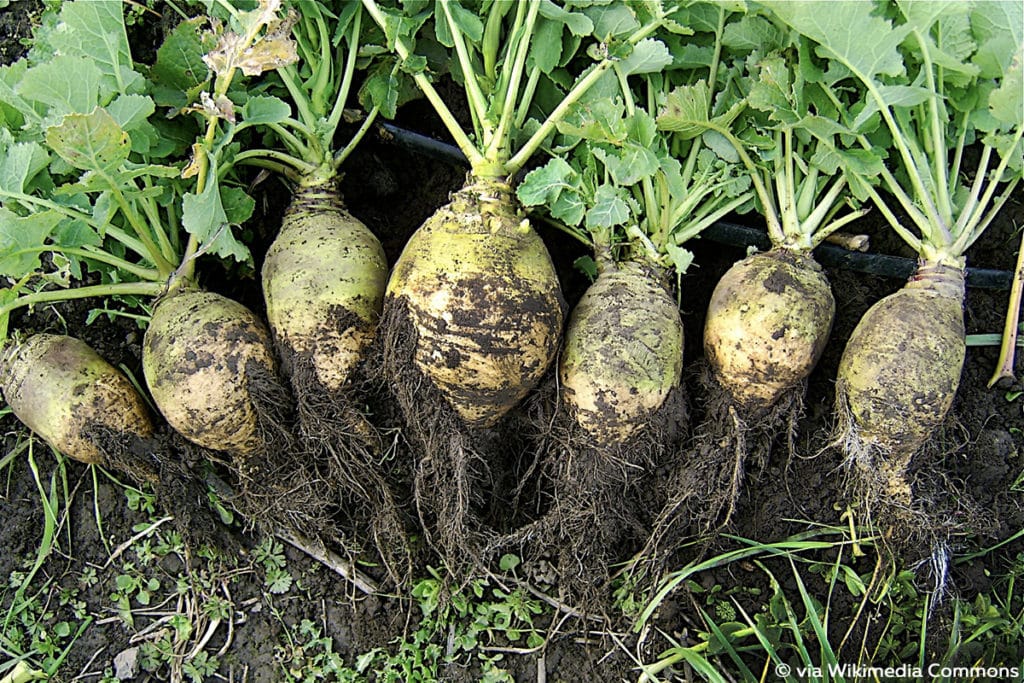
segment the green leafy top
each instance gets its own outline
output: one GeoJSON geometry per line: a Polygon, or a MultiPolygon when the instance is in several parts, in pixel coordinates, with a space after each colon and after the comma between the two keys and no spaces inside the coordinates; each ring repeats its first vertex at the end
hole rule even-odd
{"type": "Polygon", "coordinates": [[[839,3],[782,1],[765,3],[779,20],[814,43],[804,57],[822,88],[852,116],[840,119],[861,150],[857,155],[839,155],[838,160],[858,195],[871,198],[900,236],[929,262],[964,267],[963,253],[983,232],[1021,179],[1024,129],[1024,7],[1017,1],[958,2],[951,0],[876,2],[839,3]],[[966,146],[980,142],[980,159],[973,173],[965,172],[966,146]],[[889,207],[876,187],[889,191],[909,219],[906,226],[889,207]],[[823,59],[827,68],[811,67],[812,58],[823,59]]]}
{"type": "Polygon", "coordinates": [[[836,106],[806,71],[800,58],[801,45],[754,8],[738,3],[732,10],[721,4],[690,6],[689,22],[710,28],[715,39],[713,57],[718,77],[694,80],[674,88],[665,100],[657,120],[659,129],[685,139],[699,138],[723,160],[742,164],[752,183],[773,246],[803,252],[809,252],[832,233],[863,215],[863,209],[839,214],[845,204],[851,203],[847,181],[838,171],[837,155],[850,154],[844,145],[843,128],[835,123],[836,106]]]}
{"type": "Polygon", "coordinates": [[[398,7],[385,7],[376,0],[364,0],[364,5],[384,33],[387,48],[398,55],[402,71],[411,76],[443,120],[477,177],[503,178],[516,173],[554,130],[556,122],[615,62],[632,74],[660,69],[672,60],[666,45],[649,37],[668,18],[660,0],[640,3],[574,2],[571,10],[548,0],[509,2],[490,0],[406,0],[398,7]],[[474,135],[465,132],[431,83],[427,55],[416,50],[426,41],[416,36],[432,17],[436,43],[448,53],[454,77],[465,89],[474,135]],[[596,62],[576,79],[562,68],[574,58],[587,38],[598,39],[587,51],[596,62]],[[531,108],[541,100],[546,117],[542,123],[529,122],[531,108]],[[520,132],[529,133],[521,144],[515,145],[520,132]],[[554,96],[541,98],[542,91],[554,96]],[[561,93],[559,83],[569,89],[561,93]]]}
{"type": "Polygon", "coordinates": [[[751,181],[733,155],[718,155],[706,128],[680,126],[675,133],[659,132],[659,121],[649,111],[686,111],[687,119],[706,122],[714,117],[725,127],[738,111],[737,107],[721,116],[713,109],[714,92],[707,82],[716,83],[727,15],[724,7],[705,6],[698,16],[692,8],[672,14],[673,20],[687,19],[687,25],[704,27],[703,19],[711,24],[712,36],[695,36],[687,67],[667,76],[660,68],[639,78],[647,103],[646,108],[637,105],[628,77],[636,71],[622,62],[613,64],[609,75],[601,80],[558,126],[560,146],[552,150],[554,157],[544,166],[529,173],[517,191],[523,205],[546,204],[549,213],[592,244],[599,263],[621,258],[644,261],[656,270],[684,273],[692,261],[692,254],[681,246],[725,215],[751,203],[751,181]],[[668,92],[670,79],[685,79],[693,83],[668,92]],[[561,157],[572,149],[567,161],[561,157]]]}
{"type": "MultiPolygon", "coordinates": [[[[293,0],[290,4],[300,12],[291,27],[299,61],[279,67],[276,72],[281,81],[275,95],[250,96],[243,108],[243,123],[269,129],[284,150],[249,148],[233,157],[233,163],[255,164],[280,172],[302,184],[318,185],[331,181],[337,174],[339,168],[365,134],[383,107],[386,115],[394,116],[394,103],[385,99],[374,103],[378,93],[371,76],[367,89],[368,111],[357,131],[343,148],[336,150],[335,139],[340,123],[351,115],[346,106],[358,60],[367,61],[361,56],[362,8],[359,0],[344,0],[336,16],[320,0],[293,0]]],[[[364,69],[371,69],[372,64],[362,64],[364,69]]]]}
{"type": "Polygon", "coordinates": [[[250,254],[231,234],[230,226],[250,217],[254,202],[239,188],[221,187],[215,170],[219,157],[217,121],[233,117],[233,104],[225,97],[234,72],[255,73],[287,62],[287,53],[268,28],[276,26],[279,1],[267,0],[219,30],[210,42],[196,37],[194,24],[182,24],[169,39],[172,49],[161,49],[150,76],[160,79],[162,91],[130,60],[121,4],[78,0],[63,5],[57,19],[28,58],[0,70],[0,99],[4,113],[0,139],[0,272],[12,282],[0,300],[0,326],[13,308],[39,302],[98,296],[155,296],[173,281],[188,282],[193,278],[195,256],[206,251],[245,260],[250,254]],[[172,85],[194,82],[198,105],[180,99],[174,106],[180,114],[195,113],[209,124],[206,138],[193,148],[195,161],[186,167],[184,157],[196,134],[193,116],[182,115],[170,120],[156,108],[156,98],[164,99],[172,85]],[[183,45],[212,49],[206,63],[215,75],[213,94],[205,91],[208,73],[193,70],[198,63],[178,50],[183,45]],[[101,273],[101,284],[66,289],[72,277],[82,280],[85,268],[101,273]],[[50,253],[56,270],[40,277],[42,253],[50,253]],[[39,284],[58,284],[62,289],[37,289],[39,284]]]}

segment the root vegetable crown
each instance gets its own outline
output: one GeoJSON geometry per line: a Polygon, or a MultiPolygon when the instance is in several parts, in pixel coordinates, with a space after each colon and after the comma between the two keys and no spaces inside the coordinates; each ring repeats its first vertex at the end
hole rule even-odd
{"type": "Polygon", "coordinates": [[[853,455],[870,451],[885,454],[891,468],[901,470],[944,420],[957,390],[966,353],[963,311],[964,275],[961,269],[944,266],[926,266],[903,288],[878,302],[867,311],[850,337],[839,366],[837,388],[839,411],[848,410],[846,441],[847,451],[853,455]]]}
{"type": "Polygon", "coordinates": [[[664,402],[670,391],[679,386],[683,360],[683,326],[677,305],[659,279],[637,262],[625,262],[608,266],[586,292],[575,308],[569,322],[560,363],[560,375],[565,391],[564,396],[580,425],[601,444],[610,445],[621,443],[639,429],[664,402]]]}
{"type": "Polygon", "coordinates": [[[821,268],[810,256],[777,249],[769,252],[755,254],[737,263],[722,278],[711,296],[704,335],[705,353],[719,381],[740,404],[754,409],[769,408],[783,392],[803,381],[811,372],[822,354],[830,332],[835,310],[834,298],[821,268]]]}
{"type": "Polygon", "coordinates": [[[249,393],[247,374],[251,362],[272,371],[274,365],[268,332],[260,320],[243,305],[214,293],[188,290],[176,294],[158,303],[144,339],[143,350],[144,374],[154,401],[170,425],[188,439],[204,447],[244,457],[255,453],[261,447],[256,411],[249,393]]]}
{"type": "Polygon", "coordinates": [[[465,421],[476,426],[491,426],[534,387],[554,359],[563,321],[564,304],[554,266],[541,238],[515,210],[510,187],[501,181],[474,179],[452,197],[452,201],[433,214],[408,242],[392,272],[386,295],[391,299],[406,298],[413,325],[418,336],[414,360],[419,370],[429,377],[465,421]]]}
{"type": "Polygon", "coordinates": [[[6,351],[0,365],[0,379],[5,399],[17,417],[38,435],[67,456],[85,463],[98,463],[104,460],[103,444],[96,442],[97,427],[107,431],[149,437],[153,430],[148,411],[141,397],[126,376],[102,358],[82,340],[63,335],[37,334],[19,344],[15,344],[6,351]]]}
{"type": "Polygon", "coordinates": [[[269,323],[279,350],[286,362],[296,356],[310,357],[318,380],[328,390],[338,390],[344,385],[372,339],[379,316],[387,279],[387,261],[379,241],[365,225],[345,210],[336,192],[326,187],[308,187],[297,191],[285,216],[280,233],[268,251],[262,272],[263,288],[269,323]]]}

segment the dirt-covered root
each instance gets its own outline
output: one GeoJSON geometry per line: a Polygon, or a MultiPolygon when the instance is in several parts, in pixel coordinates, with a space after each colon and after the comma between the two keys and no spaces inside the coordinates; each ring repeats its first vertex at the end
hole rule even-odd
{"type": "Polygon", "coordinates": [[[678,386],[669,393],[665,401],[631,437],[615,446],[596,448],[593,436],[563,408],[545,432],[543,424],[534,425],[533,432],[544,435],[540,488],[545,507],[541,517],[499,539],[502,552],[515,552],[524,558],[526,567],[553,566],[561,600],[586,612],[599,613],[611,607],[613,577],[617,567],[639,550],[647,538],[656,513],[665,502],[657,482],[669,467],[686,424],[687,408],[684,393],[678,386]]]}
{"type": "Polygon", "coordinates": [[[298,188],[286,212],[279,234],[267,252],[261,273],[268,320],[278,352],[284,362],[286,375],[291,375],[288,359],[293,356],[309,359],[315,370],[318,381],[330,391],[339,391],[346,383],[372,340],[381,308],[388,272],[386,257],[379,241],[366,226],[346,211],[332,183],[298,188]]]}
{"type": "Polygon", "coordinates": [[[961,270],[943,266],[921,268],[904,288],[874,304],[863,316],[847,343],[837,373],[835,407],[836,423],[832,443],[844,452],[844,459],[869,487],[868,496],[874,500],[890,499],[895,506],[910,506],[914,492],[905,475],[910,461],[929,445],[944,424],[958,388],[966,352],[963,313],[964,278],[961,270]]]}
{"type": "Polygon", "coordinates": [[[401,410],[404,434],[415,462],[412,473],[414,506],[427,542],[441,557],[454,577],[465,577],[484,563],[483,552],[495,533],[488,522],[496,518],[495,505],[505,497],[494,478],[501,470],[495,466],[506,457],[501,428],[474,428],[467,425],[432,382],[410,361],[417,346],[417,335],[404,298],[387,300],[378,330],[378,337],[371,351],[372,367],[369,373],[383,383],[401,410]]]}
{"type": "Polygon", "coordinates": [[[269,444],[263,440],[266,427],[258,414],[247,368],[261,366],[260,376],[251,380],[273,385],[270,376],[276,371],[269,333],[261,320],[241,304],[211,292],[188,290],[170,295],[157,303],[143,342],[143,369],[147,384],[158,409],[175,430],[198,445],[244,458],[251,454],[267,450],[269,444]]]}
{"type": "Polygon", "coordinates": [[[645,565],[644,572],[652,576],[677,554],[684,545],[728,526],[744,489],[764,472],[772,456],[779,450],[787,461],[796,454],[797,423],[803,414],[804,381],[780,394],[771,406],[756,411],[736,402],[731,391],[722,386],[706,363],[695,368],[704,398],[702,420],[693,437],[679,453],[670,472],[661,483],[664,504],[651,526],[643,550],[638,554],[636,562],[645,565]]]}
{"type": "Polygon", "coordinates": [[[221,459],[236,477],[234,503],[249,524],[273,532],[280,528],[292,529],[312,538],[332,533],[331,510],[336,501],[334,485],[306,463],[293,430],[296,423],[294,398],[280,378],[266,327],[257,316],[240,304],[210,292],[186,291],[173,294],[158,304],[143,343],[143,369],[153,397],[169,424],[187,439],[212,452],[225,453],[221,459]]]}
{"type": "Polygon", "coordinates": [[[705,354],[721,384],[731,392],[735,401],[751,410],[764,409],[778,401],[790,388],[806,380],[820,358],[828,340],[835,313],[835,302],[828,282],[821,268],[812,257],[785,249],[775,249],[747,257],[729,269],[716,286],[709,303],[704,333],[705,354]]]}
{"type": "Polygon", "coordinates": [[[934,437],[911,454],[893,452],[878,444],[857,438],[856,427],[849,410],[842,401],[843,394],[840,390],[837,398],[835,436],[829,446],[840,453],[845,478],[843,487],[851,507],[858,510],[869,526],[876,530],[882,549],[888,558],[898,560],[902,566],[924,565],[939,579],[937,570],[944,567],[937,559],[956,546],[957,538],[967,535],[983,535],[997,528],[997,521],[972,498],[963,487],[943,470],[943,463],[965,448],[961,429],[950,420],[932,432],[934,437]]]}
{"type": "Polygon", "coordinates": [[[316,366],[309,358],[295,357],[287,361],[292,370],[290,377],[296,400],[299,442],[305,467],[315,473],[317,479],[331,483],[335,489],[336,520],[347,546],[341,549],[350,556],[362,555],[366,550],[358,540],[369,538],[393,582],[400,585],[411,577],[412,565],[410,543],[404,516],[389,478],[387,463],[390,453],[376,427],[351,399],[362,394],[364,387],[351,380],[344,391],[332,391],[321,384],[316,366]]]}
{"type": "Polygon", "coordinates": [[[231,537],[225,533],[216,513],[209,505],[208,487],[201,471],[204,460],[201,450],[189,443],[174,431],[162,426],[148,437],[114,431],[98,425],[88,435],[102,445],[104,466],[126,474],[137,486],[151,486],[157,508],[173,517],[173,525],[187,547],[191,549],[207,546],[225,549],[231,545],[231,537]]]}
{"type": "Polygon", "coordinates": [[[295,530],[309,537],[333,539],[335,532],[333,517],[337,501],[337,485],[306,459],[306,453],[294,430],[297,423],[294,398],[273,370],[262,363],[251,361],[245,365],[244,375],[257,424],[258,440],[262,447],[257,451],[246,456],[234,455],[226,462],[237,480],[233,502],[248,524],[267,532],[274,532],[281,528],[295,530]]]}
{"type": "Polygon", "coordinates": [[[67,335],[37,334],[24,340],[10,342],[0,355],[0,383],[6,403],[21,421],[55,448],[71,458],[86,463],[103,463],[103,452],[108,449],[116,450],[120,441],[134,436],[147,437],[154,433],[151,417],[142,397],[124,374],[101,357],[85,342],[67,335]]]}
{"type": "Polygon", "coordinates": [[[858,523],[871,529],[884,560],[897,566],[913,568],[923,579],[931,582],[937,599],[941,599],[952,587],[947,586],[949,562],[962,538],[991,536],[998,530],[999,521],[976,501],[962,484],[950,477],[940,464],[964,450],[961,430],[953,424],[940,429],[937,436],[896,471],[880,465],[888,457],[874,449],[862,452],[859,459],[846,458],[843,487],[848,504],[859,516],[858,523]]]}
{"type": "Polygon", "coordinates": [[[638,261],[627,261],[600,266],[598,279],[587,289],[570,316],[559,361],[559,371],[563,389],[563,400],[575,421],[589,433],[596,448],[605,449],[624,442],[639,430],[647,427],[670,393],[679,387],[682,372],[684,332],[678,306],[658,268],[638,261]]]}
{"type": "Polygon", "coordinates": [[[414,365],[465,423],[477,429],[492,428],[540,382],[557,355],[565,308],[557,274],[544,242],[518,211],[511,187],[506,182],[470,178],[469,183],[425,221],[407,242],[391,273],[385,297],[385,307],[399,300],[416,331],[413,345],[403,349],[402,364],[414,365]]]}

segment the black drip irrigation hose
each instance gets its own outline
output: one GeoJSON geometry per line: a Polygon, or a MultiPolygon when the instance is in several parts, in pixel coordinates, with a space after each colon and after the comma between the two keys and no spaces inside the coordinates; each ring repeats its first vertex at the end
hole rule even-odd
{"type": "MultiPolygon", "coordinates": [[[[840,268],[873,275],[904,280],[909,279],[917,268],[916,260],[890,255],[852,251],[831,243],[824,243],[814,251],[815,258],[826,267],[840,268]]],[[[382,139],[429,158],[455,165],[468,166],[466,158],[456,146],[432,138],[388,123],[382,123],[380,127],[382,139]]],[[[754,228],[720,220],[701,233],[701,237],[724,245],[741,248],[755,247],[764,250],[770,248],[770,241],[766,233],[754,228]]],[[[968,267],[966,271],[966,284],[971,288],[1005,290],[1010,288],[1013,277],[1012,271],[968,267]]]]}

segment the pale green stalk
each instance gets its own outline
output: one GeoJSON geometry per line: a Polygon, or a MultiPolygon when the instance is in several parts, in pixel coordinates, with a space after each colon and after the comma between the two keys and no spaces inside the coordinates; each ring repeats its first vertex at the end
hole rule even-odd
{"type": "Polygon", "coordinates": [[[110,236],[131,251],[144,258],[149,258],[150,254],[145,244],[128,233],[115,226],[100,223],[94,220],[92,216],[46,199],[25,194],[0,190],[0,195],[25,203],[53,210],[67,217],[84,222],[95,230],[98,234],[110,236]]]}
{"type": "Polygon", "coordinates": [[[117,283],[88,286],[70,289],[50,290],[23,295],[14,300],[0,306],[0,318],[14,310],[24,307],[42,303],[55,302],[96,297],[117,296],[137,296],[154,297],[164,292],[164,286],[162,282],[133,282],[129,283],[117,283]]]}
{"type": "MultiPolygon", "coordinates": [[[[467,159],[472,167],[483,163],[483,156],[461,128],[456,119],[435,89],[425,74],[418,72],[412,75],[414,81],[434,108],[456,143],[467,159]]],[[[383,13],[374,0],[363,0],[364,6],[378,25],[383,28],[386,24],[383,13]]],[[[408,60],[411,55],[411,51],[403,38],[399,37],[395,44],[395,51],[402,60],[408,60]]]]}

